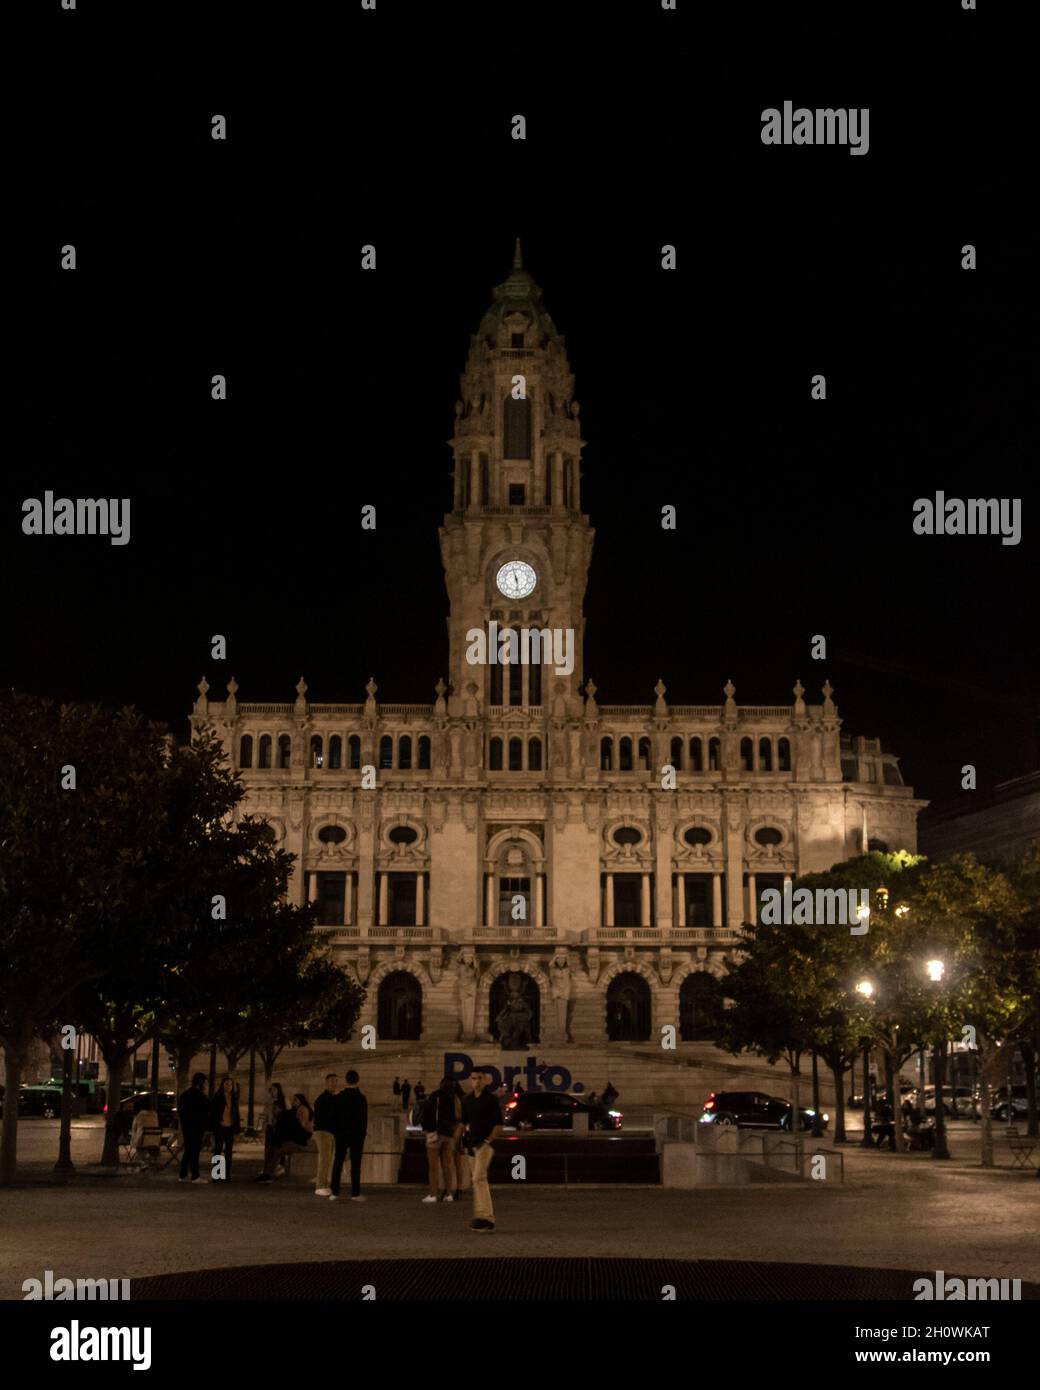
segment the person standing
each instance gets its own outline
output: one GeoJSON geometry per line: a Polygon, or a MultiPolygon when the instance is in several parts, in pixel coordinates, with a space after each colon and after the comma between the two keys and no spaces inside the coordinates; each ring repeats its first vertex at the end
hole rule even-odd
{"type": "Polygon", "coordinates": [[[200,1182],[199,1159],[203,1137],[209,1125],[210,1104],[206,1094],[207,1080],[205,1073],[198,1072],[193,1075],[191,1085],[178,1099],[178,1121],[181,1135],[182,1149],[179,1171],[180,1182],[190,1181],[196,1183],[200,1182]]]}
{"type": "Polygon", "coordinates": [[[456,1156],[462,1131],[462,1103],[450,1078],[446,1077],[428,1099],[423,1118],[429,1173],[429,1193],[422,1200],[425,1204],[438,1201],[453,1202],[457,1193],[456,1156]]]}
{"type": "Polygon", "coordinates": [[[338,1096],[341,1088],[339,1074],[331,1073],[326,1076],[326,1088],[316,1099],[314,1106],[314,1136],[317,1152],[315,1195],[321,1197],[332,1197],[330,1182],[337,1140],[339,1116],[338,1096]]]}
{"type": "Polygon", "coordinates": [[[495,1230],[494,1212],[487,1175],[493,1156],[493,1142],[502,1128],[501,1108],[498,1101],[488,1088],[488,1075],[482,1071],[473,1071],[473,1092],[462,1102],[462,1118],[465,1128],[462,1144],[469,1157],[469,1165],[473,1195],[473,1218],[470,1224],[472,1230],[487,1233],[495,1230]]]}
{"type": "Polygon", "coordinates": [[[360,1192],[360,1186],[363,1146],[367,1131],[367,1100],[359,1085],[359,1074],[353,1069],[346,1072],[346,1088],[337,1098],[337,1117],[338,1123],[335,1154],[333,1162],[330,1200],[338,1200],[343,1162],[349,1151],[351,1175],[351,1199],[355,1201],[366,1201],[360,1192]]]}
{"type": "Polygon", "coordinates": [[[211,1108],[210,1118],[213,1135],[213,1158],[223,1156],[225,1161],[223,1180],[211,1174],[211,1181],[230,1181],[234,1142],[235,1136],[241,1132],[237,1091],[233,1079],[229,1076],[224,1078],[220,1089],[214,1097],[211,1108]]]}
{"type": "Polygon", "coordinates": [[[402,1082],[400,1091],[402,1104],[402,1108],[407,1118],[409,1107],[409,1102],[412,1089],[410,1083],[406,1077],[402,1082]]]}
{"type": "Polygon", "coordinates": [[[393,1111],[400,1108],[401,1100],[401,1087],[400,1078],[395,1075],[392,1088],[393,1095],[392,1106],[393,1111]]]}

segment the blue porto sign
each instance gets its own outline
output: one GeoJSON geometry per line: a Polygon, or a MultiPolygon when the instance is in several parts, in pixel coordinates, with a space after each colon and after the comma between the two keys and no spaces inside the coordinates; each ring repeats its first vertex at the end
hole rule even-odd
{"type": "Polygon", "coordinates": [[[572,1074],[567,1068],[545,1064],[539,1064],[535,1056],[528,1056],[525,1065],[511,1065],[500,1068],[486,1063],[475,1063],[469,1055],[461,1052],[445,1052],[443,1075],[454,1081],[461,1082],[469,1078],[474,1070],[485,1072],[492,1078],[492,1090],[504,1085],[507,1092],[511,1092],[516,1076],[523,1076],[527,1092],[545,1091],[563,1093],[569,1092],[582,1093],[585,1088],[582,1082],[572,1082],[572,1074]]]}

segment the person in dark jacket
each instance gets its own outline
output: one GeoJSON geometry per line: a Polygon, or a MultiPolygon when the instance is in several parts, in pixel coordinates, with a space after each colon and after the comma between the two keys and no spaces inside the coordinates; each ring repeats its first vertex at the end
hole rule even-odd
{"type": "Polygon", "coordinates": [[[429,1097],[424,1110],[422,1123],[426,1145],[429,1174],[429,1193],[422,1200],[425,1204],[439,1201],[452,1202],[458,1194],[459,1182],[457,1176],[456,1161],[462,1129],[462,1104],[451,1079],[445,1076],[438,1088],[429,1097]]]}
{"type": "Polygon", "coordinates": [[[210,1121],[214,1141],[213,1152],[214,1157],[223,1156],[225,1160],[223,1180],[211,1175],[211,1181],[230,1181],[234,1139],[241,1131],[237,1090],[232,1077],[225,1077],[211,1104],[210,1121]]]}
{"type": "Polygon", "coordinates": [[[315,1196],[328,1198],[332,1195],[330,1184],[338,1131],[339,1113],[338,1097],[341,1090],[341,1080],[338,1074],[330,1073],[326,1075],[326,1089],[317,1096],[314,1106],[313,1134],[318,1156],[316,1165],[315,1196]]]}
{"type": "Polygon", "coordinates": [[[183,1182],[190,1181],[194,1183],[201,1181],[199,1171],[199,1159],[203,1137],[209,1125],[210,1102],[206,1094],[207,1078],[204,1073],[196,1072],[192,1078],[191,1086],[178,1098],[178,1122],[181,1136],[182,1148],[179,1171],[179,1180],[183,1182]]]}
{"type": "Polygon", "coordinates": [[[464,1100],[462,1106],[462,1121],[465,1126],[461,1145],[469,1157],[469,1165],[473,1195],[473,1219],[470,1224],[473,1230],[486,1233],[495,1230],[494,1212],[487,1175],[493,1156],[493,1142],[500,1132],[502,1125],[501,1106],[489,1088],[489,1076],[484,1072],[474,1071],[472,1075],[473,1091],[464,1100]]]}
{"type": "Polygon", "coordinates": [[[407,1118],[412,1088],[410,1083],[406,1077],[401,1084],[401,1090],[402,1108],[407,1118]]]}
{"type": "Polygon", "coordinates": [[[330,1201],[339,1199],[341,1172],[345,1157],[349,1151],[351,1174],[351,1199],[355,1201],[367,1200],[360,1194],[360,1184],[363,1146],[367,1131],[367,1100],[359,1085],[359,1074],[353,1069],[346,1072],[346,1088],[337,1098],[337,1115],[336,1148],[332,1171],[330,1201]]]}

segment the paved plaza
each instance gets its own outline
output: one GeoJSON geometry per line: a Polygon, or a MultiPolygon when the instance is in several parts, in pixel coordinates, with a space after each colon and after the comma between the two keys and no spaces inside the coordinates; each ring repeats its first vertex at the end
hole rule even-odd
{"type": "MultiPolygon", "coordinates": [[[[56,1144],[56,1122],[40,1121],[19,1126],[26,1185],[0,1192],[0,1298],[20,1298],[22,1281],[50,1269],[62,1277],[139,1277],[197,1270],[337,1261],[485,1258],[625,1258],[813,1264],[884,1270],[943,1271],[964,1277],[1000,1277],[1040,1284],[1040,1244],[1036,1239],[1040,1188],[1033,1171],[978,1168],[978,1129],[965,1123],[951,1126],[952,1161],[937,1162],[922,1154],[893,1155],[844,1146],[846,1181],[785,1183],[680,1191],[649,1187],[585,1188],[494,1186],[497,1230],[485,1238],[469,1231],[470,1203],[424,1205],[417,1187],[370,1188],[365,1204],[319,1200],[302,1177],[255,1185],[260,1146],[244,1146],[235,1164],[236,1180],[228,1186],[178,1184],[175,1167],[143,1177],[81,1177],[68,1187],[49,1180],[56,1144]]],[[[73,1157],[78,1164],[98,1157],[100,1134],[96,1118],[75,1125],[73,1157]]]]}

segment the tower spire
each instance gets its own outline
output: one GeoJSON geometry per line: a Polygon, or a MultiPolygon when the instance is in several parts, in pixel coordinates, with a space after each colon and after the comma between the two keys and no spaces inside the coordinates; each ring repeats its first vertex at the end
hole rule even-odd
{"type": "Polygon", "coordinates": [[[521,240],[519,236],[516,238],[513,265],[513,270],[523,270],[521,250],[521,240]]]}

